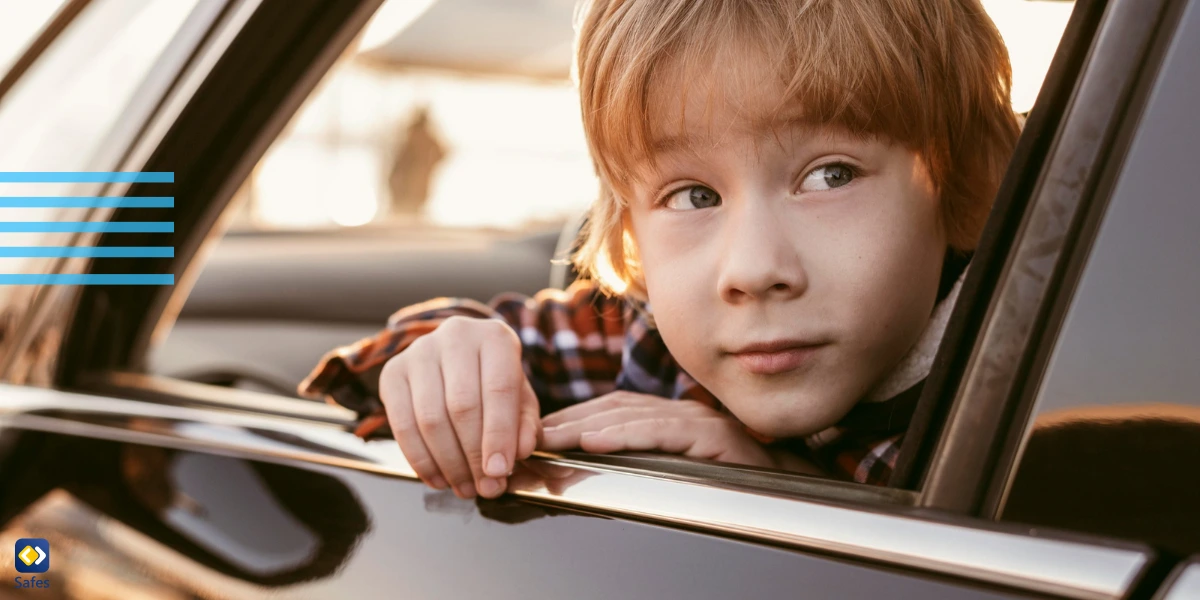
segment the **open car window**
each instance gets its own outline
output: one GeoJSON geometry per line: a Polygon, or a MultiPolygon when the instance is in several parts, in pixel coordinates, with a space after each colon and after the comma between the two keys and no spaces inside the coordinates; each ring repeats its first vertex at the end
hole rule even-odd
{"type": "MultiPolygon", "coordinates": [[[[573,0],[508,7],[468,2],[405,3],[385,2],[363,33],[321,81],[239,187],[224,221],[224,236],[211,245],[198,278],[174,322],[148,356],[148,371],[157,376],[289,396],[327,351],[376,333],[393,311],[434,297],[456,297],[485,302],[501,292],[533,293],[551,284],[554,265],[575,234],[575,218],[596,197],[597,185],[583,136],[577,96],[569,79],[573,0]]],[[[1023,115],[1032,107],[1074,3],[991,0],[984,4],[1010,47],[1014,68],[1013,109],[1023,115]],[[1022,24],[1039,23],[1035,36],[1022,24]]],[[[632,470],[696,471],[668,457],[642,456],[608,459],[632,470]]],[[[730,481],[769,487],[771,475],[737,468],[723,475],[730,481]]]]}

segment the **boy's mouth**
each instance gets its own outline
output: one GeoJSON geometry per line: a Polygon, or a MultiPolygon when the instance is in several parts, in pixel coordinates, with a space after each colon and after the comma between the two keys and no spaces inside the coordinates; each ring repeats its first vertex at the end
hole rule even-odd
{"type": "Polygon", "coordinates": [[[772,375],[794,370],[809,362],[815,353],[828,343],[802,340],[778,340],[774,341],[750,344],[729,352],[746,370],[759,375],[772,375]]]}

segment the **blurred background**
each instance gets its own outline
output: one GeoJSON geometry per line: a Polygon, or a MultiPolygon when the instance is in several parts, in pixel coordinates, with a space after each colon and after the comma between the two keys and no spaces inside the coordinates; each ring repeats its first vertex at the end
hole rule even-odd
{"type": "MultiPolygon", "coordinates": [[[[239,193],[230,230],[322,229],[384,224],[405,227],[529,229],[561,222],[585,208],[597,186],[585,146],[576,100],[569,78],[574,0],[393,0],[386,2],[340,64],[328,76],[263,159],[239,193]]],[[[1013,106],[1019,113],[1030,110],[1074,2],[1043,0],[982,0],[1007,41],[1014,66],[1013,106]]],[[[0,72],[7,71],[36,32],[63,3],[52,0],[0,3],[0,72]]],[[[171,21],[179,12],[131,1],[141,7],[141,19],[171,21]]]]}
{"type": "MultiPolygon", "coordinates": [[[[244,191],[234,228],[276,228],[356,226],[374,222],[423,223],[440,227],[526,228],[563,220],[587,206],[596,185],[586,148],[574,92],[569,77],[572,54],[572,20],[575,0],[392,0],[383,6],[342,65],[327,80],[264,159],[244,191]]],[[[1027,112],[1032,106],[1074,2],[1017,0],[984,0],[984,4],[1007,41],[1014,66],[1013,105],[1018,112],[1027,112]]]]}

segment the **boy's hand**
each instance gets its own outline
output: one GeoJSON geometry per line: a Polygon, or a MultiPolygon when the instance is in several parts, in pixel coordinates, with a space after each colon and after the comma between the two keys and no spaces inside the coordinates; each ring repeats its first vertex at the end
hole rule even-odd
{"type": "Polygon", "coordinates": [[[701,403],[689,400],[672,400],[650,395],[620,391],[578,404],[546,416],[543,420],[543,441],[539,448],[555,451],[579,448],[587,452],[606,453],[621,451],[657,451],[738,464],[774,468],[781,466],[768,451],[747,433],[737,421],[701,403]]]}
{"type": "Polygon", "coordinates": [[[417,339],[407,348],[387,361],[380,375],[380,394],[392,431],[410,465],[425,483],[439,490],[451,485],[459,497],[497,497],[504,491],[516,460],[527,458],[534,450],[540,433],[539,405],[522,369],[520,340],[509,326],[497,320],[451,317],[430,333],[417,339]]]}

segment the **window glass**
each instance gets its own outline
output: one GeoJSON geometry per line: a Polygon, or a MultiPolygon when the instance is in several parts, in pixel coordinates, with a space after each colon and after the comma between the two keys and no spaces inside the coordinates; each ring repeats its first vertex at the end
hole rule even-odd
{"type": "Polygon", "coordinates": [[[1195,232],[1200,222],[1200,181],[1193,160],[1200,151],[1200,123],[1193,114],[1200,103],[1200,71],[1186,50],[1200,50],[1200,22],[1192,6],[1191,39],[1184,37],[1172,52],[1131,147],[1073,297],[1036,400],[1037,414],[1078,407],[1144,403],[1167,403],[1200,406],[1200,369],[1195,368],[1200,352],[1200,319],[1197,312],[1200,283],[1200,238],[1195,232]]]}
{"type": "Polygon", "coordinates": [[[1200,293],[1200,192],[1200,180],[1194,158],[1200,151],[1200,122],[1194,115],[1200,101],[1200,65],[1193,59],[1200,54],[1200,7],[1193,1],[1185,12],[1150,95],[1067,310],[1034,402],[1032,425],[1005,509],[1005,518],[1134,538],[1188,553],[1200,550],[1200,524],[1194,511],[1200,499],[1200,368],[1200,318],[1196,309],[1200,293]]]}
{"type": "MultiPolygon", "coordinates": [[[[185,43],[190,36],[177,36],[198,0],[171,2],[147,0],[100,0],[89,3],[60,34],[0,102],[0,171],[108,171],[119,157],[107,155],[122,150],[135,129],[121,127],[122,121],[148,114],[159,97],[145,86],[158,59],[171,43],[185,43]]],[[[100,195],[103,184],[0,183],[0,197],[100,195]]],[[[21,286],[0,286],[0,357],[6,352],[6,332],[15,328],[19,313],[32,299],[29,289],[21,286]]],[[[0,222],[86,220],[87,209],[0,206],[0,222]]],[[[0,233],[0,246],[72,246],[75,234],[10,233],[0,233]]],[[[58,259],[0,257],[0,274],[47,272],[58,259]]],[[[18,11],[27,27],[36,28],[37,14],[32,5],[54,2],[5,3],[0,10],[2,27],[18,26],[3,19],[11,4],[31,5],[18,11]]],[[[24,28],[19,35],[31,38],[34,34],[24,28]]]]}
{"type": "Polygon", "coordinates": [[[162,51],[174,37],[197,2],[155,2],[151,0],[122,0],[91,2],[72,22],[0,103],[0,138],[7,141],[0,149],[0,164],[7,171],[36,170],[86,170],[98,148],[109,141],[105,136],[131,103],[142,99],[135,93],[162,51]]]}

